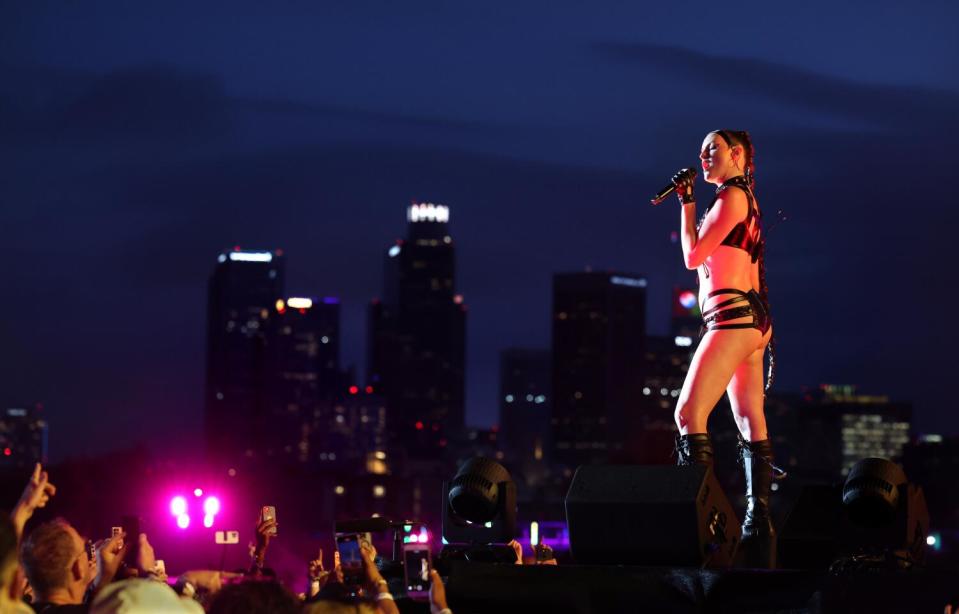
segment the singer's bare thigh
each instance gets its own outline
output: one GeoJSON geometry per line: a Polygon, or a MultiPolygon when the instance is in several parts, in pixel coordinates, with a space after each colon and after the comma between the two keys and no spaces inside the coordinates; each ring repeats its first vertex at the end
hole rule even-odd
{"type": "Polygon", "coordinates": [[[757,329],[744,329],[716,330],[707,332],[702,339],[695,353],[678,399],[675,419],[682,434],[706,432],[706,423],[709,415],[725,391],[737,368],[756,348],[761,341],[761,334],[757,329]]]}
{"type": "Polygon", "coordinates": [[[745,439],[752,441],[766,439],[768,435],[764,414],[764,384],[763,361],[765,351],[772,334],[771,328],[762,339],[762,345],[755,350],[737,367],[729,384],[726,389],[734,419],[740,432],[745,439]]]}

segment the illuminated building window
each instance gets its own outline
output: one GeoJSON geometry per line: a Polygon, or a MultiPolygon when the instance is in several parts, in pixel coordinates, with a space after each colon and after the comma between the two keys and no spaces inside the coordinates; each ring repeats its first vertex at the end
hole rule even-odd
{"type": "Polygon", "coordinates": [[[386,490],[384,486],[380,485],[373,485],[373,494],[374,498],[383,498],[386,494],[386,490]]]}
{"type": "Polygon", "coordinates": [[[343,495],[345,492],[345,487],[341,485],[337,485],[334,489],[335,494],[338,495],[343,495]]]}

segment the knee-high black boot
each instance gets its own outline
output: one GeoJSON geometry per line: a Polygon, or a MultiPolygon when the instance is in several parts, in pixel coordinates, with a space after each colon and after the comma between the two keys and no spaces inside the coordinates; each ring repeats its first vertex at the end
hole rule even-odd
{"type": "Polygon", "coordinates": [[[776,533],[771,518],[769,506],[769,497],[774,473],[779,472],[773,463],[773,454],[770,439],[746,443],[741,437],[739,441],[740,458],[745,474],[747,505],[742,530],[740,549],[742,563],[747,567],[773,569],[776,565],[776,533]]]}
{"type": "Polygon", "coordinates": [[[675,441],[677,457],[677,465],[683,466],[687,465],[698,464],[705,465],[712,469],[713,465],[713,449],[711,441],[707,433],[697,433],[699,434],[677,435],[675,441]]]}

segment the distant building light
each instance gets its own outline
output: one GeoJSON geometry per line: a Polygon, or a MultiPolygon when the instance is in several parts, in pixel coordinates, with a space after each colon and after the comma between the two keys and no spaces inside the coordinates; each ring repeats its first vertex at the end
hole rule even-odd
{"type": "Polygon", "coordinates": [[[342,495],[345,493],[345,489],[343,485],[339,485],[335,486],[334,491],[336,495],[342,495]]]}
{"type": "Polygon", "coordinates": [[[7,411],[8,416],[13,416],[22,417],[27,415],[27,410],[22,408],[9,408],[7,411]]]}
{"type": "Polygon", "coordinates": [[[392,258],[393,257],[395,257],[400,254],[402,248],[398,245],[393,245],[388,251],[388,256],[392,258]]]}
{"type": "Polygon", "coordinates": [[[529,402],[533,402],[534,400],[534,395],[530,394],[526,395],[526,401],[529,402]]]}
{"type": "Polygon", "coordinates": [[[686,290],[681,292],[678,298],[678,300],[681,306],[686,309],[691,309],[696,306],[696,295],[692,291],[686,290]]]}
{"type": "Polygon", "coordinates": [[[464,300],[464,299],[463,295],[459,294],[455,295],[453,300],[455,304],[462,304],[464,300]]]}
{"type": "Polygon", "coordinates": [[[669,392],[667,388],[662,388],[661,387],[660,392],[662,396],[666,396],[669,392]]]}
{"type": "Polygon", "coordinates": [[[943,439],[942,435],[936,434],[927,434],[919,437],[919,441],[922,443],[942,443],[943,439]]]}
{"type": "Polygon", "coordinates": [[[647,396],[651,394],[651,391],[649,387],[644,387],[642,393],[647,396]]]}
{"type": "Polygon", "coordinates": [[[615,285],[620,285],[632,287],[640,287],[645,288],[647,285],[647,280],[640,278],[633,278],[618,276],[612,276],[609,281],[615,285]]]}
{"type": "Polygon", "coordinates": [[[374,454],[376,459],[381,460],[385,460],[386,458],[386,452],[384,451],[376,451],[374,454]]]}
{"type": "Polygon", "coordinates": [[[547,400],[546,399],[545,395],[537,395],[539,396],[535,397],[535,401],[537,404],[541,404],[545,402],[547,400]]]}
{"type": "Polygon", "coordinates": [[[273,259],[273,254],[270,252],[249,252],[235,251],[229,253],[229,259],[232,261],[249,262],[271,262],[273,259]]]}
{"type": "Polygon", "coordinates": [[[373,494],[374,498],[381,498],[385,497],[386,491],[385,487],[381,485],[373,485],[373,494]]]}
{"type": "Polygon", "coordinates": [[[453,241],[452,240],[450,236],[444,236],[443,241],[445,242],[443,243],[449,244],[453,241]]]}
{"type": "Polygon", "coordinates": [[[322,344],[328,344],[330,340],[328,336],[322,336],[320,340],[322,344]]]}
{"type": "Polygon", "coordinates": [[[313,303],[312,299],[303,297],[290,297],[287,301],[287,305],[292,308],[297,309],[308,309],[312,307],[313,303]]]}
{"type": "Polygon", "coordinates": [[[449,222],[450,215],[448,207],[431,203],[422,203],[411,205],[407,211],[407,218],[409,222],[417,223],[418,222],[434,222],[445,223],[449,222]]]}
{"type": "Polygon", "coordinates": [[[227,260],[227,256],[223,254],[220,254],[218,257],[218,261],[219,263],[223,263],[227,260]]]}
{"type": "Polygon", "coordinates": [[[509,394],[505,396],[505,401],[508,403],[512,403],[514,400],[514,396],[510,394],[509,394]]]}
{"type": "Polygon", "coordinates": [[[676,336],[674,340],[675,345],[679,347],[688,347],[692,345],[692,338],[687,336],[676,336]]]}
{"type": "Polygon", "coordinates": [[[349,394],[354,395],[358,394],[359,390],[358,386],[354,385],[351,385],[348,390],[349,390],[349,394]]]}

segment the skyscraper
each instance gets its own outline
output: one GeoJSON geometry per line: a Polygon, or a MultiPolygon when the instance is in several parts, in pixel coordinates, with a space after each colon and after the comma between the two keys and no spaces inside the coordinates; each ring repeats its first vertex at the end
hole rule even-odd
{"type": "Polygon", "coordinates": [[[7,408],[0,416],[0,468],[32,469],[36,462],[47,463],[48,426],[43,416],[42,405],[38,403],[31,405],[20,405],[7,408]]]}
{"type": "Polygon", "coordinates": [[[502,351],[500,355],[500,432],[501,446],[515,478],[523,477],[527,484],[538,482],[546,473],[551,441],[550,422],[552,411],[552,352],[547,349],[526,349],[511,348],[502,351]]]}
{"type": "Polygon", "coordinates": [[[601,461],[620,456],[639,411],[645,363],[646,280],[635,274],[586,272],[554,275],[553,284],[553,327],[552,428],[556,458],[571,467],[584,463],[601,461]]]}
{"type": "Polygon", "coordinates": [[[267,331],[278,300],[283,297],[284,273],[284,259],[280,251],[247,251],[236,249],[220,253],[209,283],[208,302],[208,327],[205,432],[208,456],[218,463],[234,463],[255,457],[265,428],[268,424],[267,347],[267,331]]]}
{"type": "Polygon", "coordinates": [[[311,439],[317,435],[314,425],[332,420],[333,401],[345,393],[347,383],[339,367],[340,319],[340,304],[337,298],[290,297],[284,300],[277,300],[267,333],[268,351],[266,382],[268,389],[269,423],[261,441],[261,450],[267,455],[289,462],[307,463],[311,460],[311,439]]]}
{"type": "Polygon", "coordinates": [[[389,429],[396,441],[412,457],[433,458],[464,425],[465,325],[466,307],[461,296],[455,293],[455,268],[454,245],[448,229],[449,207],[431,204],[414,204],[407,209],[407,237],[388,248],[385,259],[383,299],[371,302],[369,314],[369,346],[368,383],[387,399],[389,429]]]}

